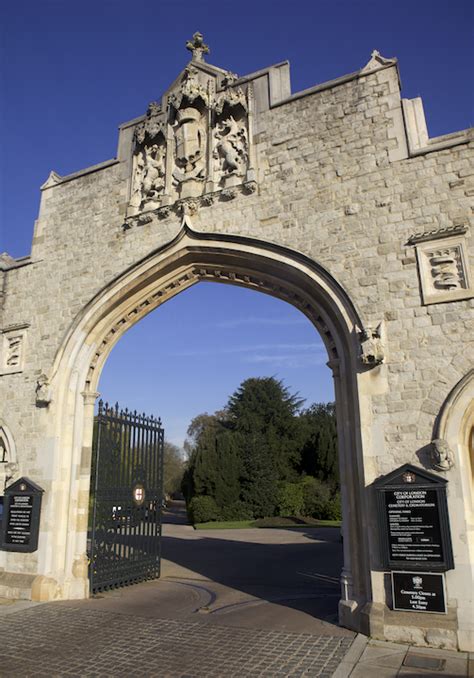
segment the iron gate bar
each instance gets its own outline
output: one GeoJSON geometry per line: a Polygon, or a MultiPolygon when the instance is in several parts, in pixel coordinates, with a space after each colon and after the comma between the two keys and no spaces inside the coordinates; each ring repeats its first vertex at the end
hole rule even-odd
{"type": "Polygon", "coordinates": [[[161,552],[161,518],[164,432],[159,418],[119,409],[118,402],[114,407],[100,401],[94,427],[91,490],[93,505],[89,544],[89,574],[91,591],[95,593],[109,588],[126,585],[147,579],[159,577],[161,552]],[[141,502],[134,497],[137,487],[144,490],[141,502]]]}

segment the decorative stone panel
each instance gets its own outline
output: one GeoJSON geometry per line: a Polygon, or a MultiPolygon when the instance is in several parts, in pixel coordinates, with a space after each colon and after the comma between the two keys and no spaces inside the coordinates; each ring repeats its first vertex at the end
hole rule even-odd
{"type": "Polygon", "coordinates": [[[26,332],[27,324],[23,324],[5,328],[2,332],[1,342],[0,371],[2,375],[23,372],[26,343],[26,332]]]}
{"type": "Polygon", "coordinates": [[[429,232],[417,234],[411,237],[409,243],[415,245],[423,300],[424,305],[454,301],[471,298],[474,294],[471,286],[465,234],[467,230],[465,227],[455,227],[448,229],[441,229],[429,232]]]}
{"type": "Polygon", "coordinates": [[[239,84],[237,75],[204,63],[203,55],[207,51],[199,33],[187,44],[194,55],[192,60],[160,101],[150,103],[144,119],[135,127],[130,196],[127,214],[129,218],[146,212],[155,211],[161,216],[169,213],[170,206],[191,199],[196,201],[196,206],[210,202],[200,200],[202,196],[212,195],[212,201],[218,191],[226,201],[236,196],[235,187],[240,186],[254,190],[255,166],[251,141],[253,97],[252,83],[239,84]]]}

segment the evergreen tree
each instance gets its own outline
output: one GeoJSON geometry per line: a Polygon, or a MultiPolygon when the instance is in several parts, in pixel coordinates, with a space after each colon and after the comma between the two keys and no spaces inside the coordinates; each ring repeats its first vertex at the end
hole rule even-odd
{"type": "Polygon", "coordinates": [[[278,476],[267,441],[261,432],[244,434],[237,434],[242,462],[241,491],[241,499],[243,503],[247,507],[254,518],[273,516],[276,509],[278,490],[278,476]]]}
{"type": "Polygon", "coordinates": [[[211,497],[215,486],[216,440],[217,432],[221,425],[221,420],[218,413],[211,415],[204,413],[195,417],[191,422],[187,431],[188,437],[183,445],[188,457],[181,487],[183,493],[188,504],[194,496],[209,493],[211,497]]]}
{"type": "Polygon", "coordinates": [[[195,493],[199,495],[206,495],[215,497],[216,486],[218,475],[217,462],[218,458],[217,451],[217,432],[216,427],[210,426],[202,430],[198,440],[194,457],[193,481],[194,485],[195,493]]]}
{"type": "Polygon", "coordinates": [[[235,436],[229,431],[221,431],[216,438],[216,481],[214,497],[218,506],[223,509],[239,501],[240,497],[241,485],[242,461],[235,436]]]}
{"type": "Polygon", "coordinates": [[[283,510],[290,511],[290,505],[301,511],[303,505],[308,505],[308,511],[321,513],[329,498],[338,487],[337,440],[334,404],[316,404],[298,414],[303,401],[274,377],[251,378],[244,381],[230,398],[225,409],[212,415],[202,414],[194,418],[189,427],[185,447],[189,456],[182,486],[188,505],[193,497],[212,498],[216,511],[226,519],[271,516],[283,510]],[[300,486],[302,476],[307,477],[308,484],[300,486]]]}
{"type": "Polygon", "coordinates": [[[182,490],[189,501],[195,495],[213,497],[220,509],[238,501],[240,496],[240,485],[241,463],[240,455],[231,432],[227,430],[222,419],[223,414],[219,412],[213,415],[203,414],[194,418],[188,429],[188,438],[186,447],[189,454],[189,459],[182,490]]]}
{"type": "Polygon", "coordinates": [[[271,464],[278,479],[295,479],[300,461],[301,450],[298,441],[298,422],[296,414],[303,401],[297,394],[291,395],[282,382],[272,377],[252,378],[245,380],[231,397],[226,409],[228,426],[233,430],[240,433],[246,449],[255,448],[253,441],[256,435],[265,448],[268,459],[266,463],[271,464]]]}
{"type": "Polygon", "coordinates": [[[336,489],[339,487],[339,478],[337,448],[337,429],[334,402],[325,404],[314,404],[309,408],[301,413],[300,418],[302,449],[300,470],[301,472],[319,479],[336,489]]]}

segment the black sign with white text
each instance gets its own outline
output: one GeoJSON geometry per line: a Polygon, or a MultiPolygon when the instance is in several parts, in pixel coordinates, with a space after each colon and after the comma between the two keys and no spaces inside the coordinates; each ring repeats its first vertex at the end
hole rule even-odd
{"type": "Polygon", "coordinates": [[[440,520],[436,490],[408,488],[404,490],[392,490],[385,492],[385,506],[388,519],[388,531],[390,560],[409,563],[415,561],[424,564],[429,569],[431,564],[443,562],[444,557],[441,537],[440,520]]]}
{"type": "Polygon", "coordinates": [[[9,504],[8,519],[5,529],[5,535],[4,539],[6,544],[16,544],[26,546],[30,544],[32,520],[33,498],[32,496],[13,495],[10,500],[9,504]]]}
{"type": "Polygon", "coordinates": [[[384,567],[391,570],[406,570],[445,571],[454,568],[446,494],[446,479],[406,463],[405,465],[376,481],[374,485],[377,495],[382,562],[384,567]]]}
{"type": "Polygon", "coordinates": [[[0,534],[0,550],[15,551],[28,553],[36,551],[38,546],[40,515],[43,489],[27,478],[21,478],[5,489],[3,519],[0,534]]]}
{"type": "Polygon", "coordinates": [[[418,612],[437,613],[446,613],[446,603],[444,574],[440,573],[412,572],[392,572],[392,585],[393,609],[398,610],[418,612]]]}

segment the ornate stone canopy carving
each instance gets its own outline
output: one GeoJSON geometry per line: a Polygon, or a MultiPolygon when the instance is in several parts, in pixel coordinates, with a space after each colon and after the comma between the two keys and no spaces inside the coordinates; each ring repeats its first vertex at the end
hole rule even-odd
{"type": "Polygon", "coordinates": [[[250,83],[238,86],[238,78],[235,74],[203,62],[203,55],[209,52],[201,33],[196,33],[186,47],[194,54],[191,61],[162,98],[161,103],[151,102],[144,118],[135,128],[131,184],[126,226],[141,213],[155,211],[160,218],[170,215],[170,206],[187,199],[197,200],[197,206],[212,204],[216,193],[222,193],[222,199],[231,199],[239,194],[233,189],[241,185],[241,194],[253,193],[255,181],[255,162],[252,144],[252,91],[250,83]],[[244,186],[250,186],[252,190],[244,190],[244,186]],[[212,194],[212,198],[200,200],[212,194]]]}

